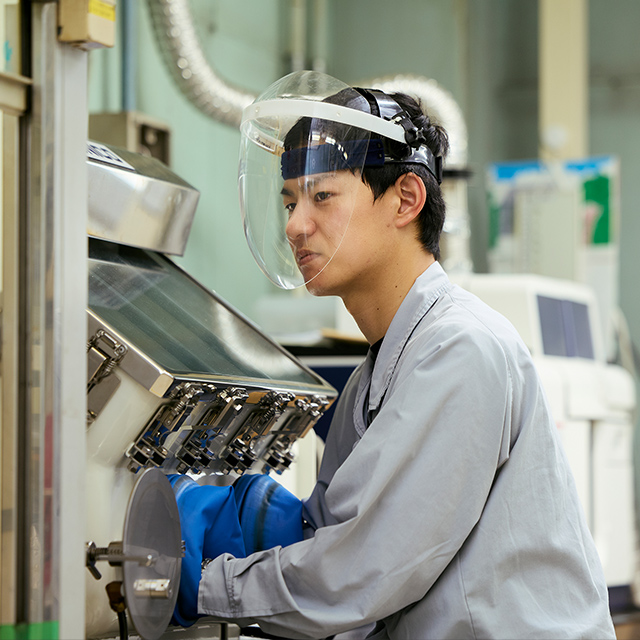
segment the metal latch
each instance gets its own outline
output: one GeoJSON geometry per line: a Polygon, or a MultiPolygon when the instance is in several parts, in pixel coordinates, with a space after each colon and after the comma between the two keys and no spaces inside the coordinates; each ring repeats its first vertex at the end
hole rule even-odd
{"type": "Polygon", "coordinates": [[[184,382],[177,386],[171,394],[169,402],[159,408],[142,432],[126,453],[129,460],[128,468],[135,473],[141,468],[160,467],[168,457],[168,452],[164,445],[169,435],[177,431],[191,412],[202,394],[215,392],[215,386],[208,384],[188,383],[184,382]]]}
{"type": "Polygon", "coordinates": [[[136,596],[143,596],[151,598],[161,598],[168,599],[172,596],[171,585],[171,580],[166,578],[154,579],[138,579],[134,581],[134,592],[136,596]]]}
{"type": "Polygon", "coordinates": [[[180,474],[189,471],[198,473],[208,466],[216,456],[216,452],[211,448],[214,440],[219,436],[223,438],[230,432],[234,431],[234,424],[242,411],[249,394],[246,389],[239,387],[231,387],[221,391],[202,417],[193,427],[193,431],[186,436],[181,447],[176,454],[176,458],[180,461],[177,470],[180,474]]]}
{"type": "Polygon", "coordinates": [[[249,468],[256,461],[257,457],[252,446],[253,442],[268,433],[276,423],[287,407],[295,398],[294,394],[286,392],[269,391],[260,401],[258,405],[249,416],[245,425],[229,444],[225,453],[222,457],[227,466],[241,472],[249,468]]]}
{"type": "Polygon", "coordinates": [[[278,473],[282,472],[288,468],[293,460],[290,450],[296,439],[304,437],[317,421],[330,404],[329,400],[323,396],[314,395],[311,399],[297,398],[294,403],[295,411],[291,412],[287,419],[277,432],[272,431],[276,436],[262,457],[266,465],[278,473]]]}
{"type": "Polygon", "coordinates": [[[94,421],[118,387],[120,382],[117,378],[109,376],[120,363],[127,353],[128,347],[104,329],[99,329],[89,340],[87,346],[88,359],[87,404],[87,424],[90,425],[94,421]]]}

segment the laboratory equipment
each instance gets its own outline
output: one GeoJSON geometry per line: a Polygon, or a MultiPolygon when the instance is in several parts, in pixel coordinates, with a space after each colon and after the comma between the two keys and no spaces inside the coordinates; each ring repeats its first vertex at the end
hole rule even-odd
{"type": "MultiPolygon", "coordinates": [[[[160,548],[165,542],[153,538],[157,529],[167,529],[160,519],[149,528],[149,506],[155,500],[169,514],[175,506],[166,490],[166,473],[187,473],[211,484],[228,484],[244,473],[280,473],[291,466],[293,444],[305,435],[334,400],[337,392],[213,292],[202,286],[167,256],[183,253],[197,201],[197,192],[158,161],[104,145],[89,144],[89,250],[87,458],[86,464],[87,544],[86,633],[89,639],[116,632],[119,618],[109,605],[103,584],[124,581],[124,601],[136,631],[145,638],[160,637],[171,616],[178,586],[179,558],[160,548]],[[171,570],[154,575],[168,556],[171,570]],[[111,549],[110,562],[99,562],[110,552],[96,553],[95,549],[111,549]]],[[[170,546],[175,550],[175,534],[170,546]]]]}

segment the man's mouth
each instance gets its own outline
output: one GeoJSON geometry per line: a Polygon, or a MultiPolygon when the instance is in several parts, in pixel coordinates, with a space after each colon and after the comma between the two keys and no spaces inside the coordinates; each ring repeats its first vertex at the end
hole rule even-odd
{"type": "Polygon", "coordinates": [[[304,266],[313,260],[318,254],[308,250],[300,250],[296,252],[296,258],[298,266],[300,267],[304,266]]]}

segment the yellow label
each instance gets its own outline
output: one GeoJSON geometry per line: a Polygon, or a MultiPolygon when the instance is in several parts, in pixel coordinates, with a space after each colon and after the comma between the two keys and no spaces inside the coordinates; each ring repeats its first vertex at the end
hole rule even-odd
{"type": "Polygon", "coordinates": [[[115,22],[116,16],[114,4],[100,0],[89,0],[89,13],[110,21],[115,22]]]}

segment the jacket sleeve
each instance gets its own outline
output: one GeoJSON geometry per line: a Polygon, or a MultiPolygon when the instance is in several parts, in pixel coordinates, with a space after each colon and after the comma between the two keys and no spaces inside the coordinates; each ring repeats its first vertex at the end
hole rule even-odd
{"type": "Polygon", "coordinates": [[[200,583],[199,612],[245,624],[257,622],[267,632],[295,637],[320,638],[384,618],[423,598],[455,555],[478,522],[499,466],[507,459],[513,386],[506,359],[499,345],[489,333],[452,332],[436,342],[410,341],[379,413],[333,477],[324,494],[324,506],[334,523],[318,529],[314,537],[283,548],[275,548],[240,559],[222,555],[208,566],[200,583]]]}

